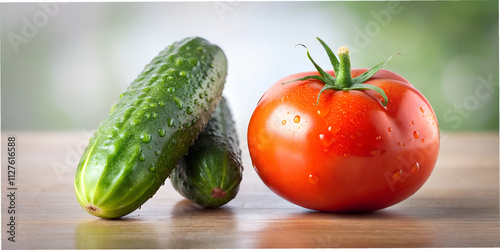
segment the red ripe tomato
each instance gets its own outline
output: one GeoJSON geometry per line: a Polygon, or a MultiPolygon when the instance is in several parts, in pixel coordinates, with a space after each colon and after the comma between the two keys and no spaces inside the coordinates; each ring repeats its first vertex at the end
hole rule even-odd
{"type": "Polygon", "coordinates": [[[347,50],[339,51],[340,64],[328,47],[320,40],[327,51],[338,75],[335,79],[333,71],[324,71],[309,57],[319,72],[307,72],[295,74],[284,78],[273,85],[261,98],[250,120],[248,131],[248,145],[253,166],[264,183],[274,192],[288,201],[306,208],[323,211],[338,212],[356,212],[382,209],[400,202],[412,195],[423,185],[430,175],[437,160],[439,148],[439,130],[436,117],[430,104],[423,95],[404,78],[387,70],[380,70],[388,61],[373,68],[360,85],[356,78],[369,69],[355,69],[351,70],[347,50]],[[349,86],[334,86],[343,81],[351,81],[349,86]]]}

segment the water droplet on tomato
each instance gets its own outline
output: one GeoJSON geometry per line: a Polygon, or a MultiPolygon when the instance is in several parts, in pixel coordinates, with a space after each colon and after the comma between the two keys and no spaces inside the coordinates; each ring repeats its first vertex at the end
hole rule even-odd
{"type": "Polygon", "coordinates": [[[348,153],[344,153],[343,156],[345,158],[346,158],[350,155],[348,153]]]}
{"type": "Polygon", "coordinates": [[[284,95],[281,99],[281,103],[284,103],[285,99],[285,97],[284,95]]]}
{"type": "Polygon", "coordinates": [[[425,139],[423,137],[422,142],[423,143],[425,143],[425,139]]]}
{"type": "Polygon", "coordinates": [[[378,141],[382,139],[382,137],[381,136],[377,136],[375,139],[378,141]]]}
{"type": "Polygon", "coordinates": [[[415,122],[414,121],[410,122],[413,124],[411,125],[415,125],[415,122]]]}
{"type": "Polygon", "coordinates": [[[411,174],[416,174],[419,170],[419,164],[418,162],[414,162],[416,163],[412,166],[411,170],[411,174]]]}
{"type": "Polygon", "coordinates": [[[331,145],[332,143],[336,141],[336,138],[332,136],[333,135],[329,133],[319,134],[320,143],[321,142],[323,146],[327,147],[331,145]]]}
{"type": "Polygon", "coordinates": [[[376,150],[371,150],[370,153],[372,156],[375,156],[380,154],[380,151],[375,149],[376,150]]]}
{"type": "Polygon", "coordinates": [[[421,107],[420,106],[420,111],[423,113],[425,113],[424,109],[421,107]]]}
{"type": "Polygon", "coordinates": [[[282,120],[281,123],[283,126],[286,125],[287,121],[286,120],[282,120]]]}
{"type": "Polygon", "coordinates": [[[318,181],[318,177],[316,175],[310,174],[308,177],[309,182],[312,184],[316,184],[318,181]]]}
{"type": "Polygon", "coordinates": [[[329,108],[325,107],[320,107],[317,112],[320,117],[325,117],[329,112],[330,111],[329,108]]]}
{"type": "Polygon", "coordinates": [[[297,115],[294,117],[294,122],[297,123],[299,123],[301,118],[299,117],[301,116],[297,115]]]}
{"type": "Polygon", "coordinates": [[[392,128],[390,127],[388,127],[388,132],[392,132],[392,128]]]}
{"type": "Polygon", "coordinates": [[[400,169],[396,170],[391,176],[391,179],[396,182],[397,181],[401,178],[402,174],[402,170],[400,169]]]}
{"type": "Polygon", "coordinates": [[[414,131],[413,134],[414,138],[417,139],[419,138],[419,133],[416,131],[414,131]]]}

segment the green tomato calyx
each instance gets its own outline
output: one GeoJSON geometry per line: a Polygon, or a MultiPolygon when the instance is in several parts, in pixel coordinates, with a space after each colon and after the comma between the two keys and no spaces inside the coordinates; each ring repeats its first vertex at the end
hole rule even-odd
{"type": "Polygon", "coordinates": [[[326,51],[335,72],[336,76],[329,74],[322,69],[312,58],[306,46],[302,44],[297,44],[306,48],[307,55],[320,75],[311,75],[283,83],[313,79],[321,81],[325,84],[319,93],[317,99],[317,105],[323,91],[330,89],[333,90],[341,90],[345,91],[354,90],[371,90],[375,91],[383,97],[382,105],[384,106],[388,104],[388,99],[383,89],[374,85],[363,83],[368,80],[375,74],[388,64],[391,59],[399,53],[393,55],[384,61],[376,65],[362,74],[354,78],[351,75],[351,67],[348,47],[342,46],[337,50],[338,58],[328,46],[320,38],[316,37],[326,51]]]}

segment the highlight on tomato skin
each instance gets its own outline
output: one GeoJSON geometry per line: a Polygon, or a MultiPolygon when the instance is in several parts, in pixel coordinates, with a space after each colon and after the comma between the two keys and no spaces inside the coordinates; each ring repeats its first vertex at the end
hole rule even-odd
{"type": "Polygon", "coordinates": [[[335,71],[324,71],[308,56],[318,71],[293,74],[282,79],[270,87],[262,97],[251,117],[247,133],[249,151],[254,168],[264,183],[274,192],[290,202],[309,209],[332,212],[359,212],[379,210],[401,202],[419,190],[430,176],[437,160],[439,149],[439,126],[433,110],[429,102],[411,83],[401,76],[388,70],[350,69],[348,50],[343,49],[337,62],[335,55],[330,54],[328,46],[319,39],[329,55],[335,71]],[[336,86],[339,81],[343,87],[336,86]],[[363,81],[357,80],[361,76],[363,81]]]}

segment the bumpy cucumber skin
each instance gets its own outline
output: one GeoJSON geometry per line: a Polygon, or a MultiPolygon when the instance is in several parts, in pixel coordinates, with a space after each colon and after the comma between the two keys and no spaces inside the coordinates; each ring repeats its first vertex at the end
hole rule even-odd
{"type": "Polygon", "coordinates": [[[189,154],[183,157],[178,167],[173,170],[171,174],[171,181],[175,189],[186,198],[199,205],[206,208],[210,208],[222,206],[232,200],[237,195],[242,177],[243,168],[241,160],[241,152],[232,115],[226,100],[222,98],[219,103],[205,129],[199,136],[195,143],[189,150],[189,154]]]}
{"type": "Polygon", "coordinates": [[[206,125],[221,97],[227,73],[227,59],[220,48],[199,37],[182,39],[161,51],[131,84],[112,108],[109,115],[99,126],[98,130],[91,139],[80,160],[75,177],[75,192],[80,205],[90,214],[103,218],[117,218],[131,213],[153,196],[169,175],[180,159],[187,153],[189,148],[206,125]]]}

